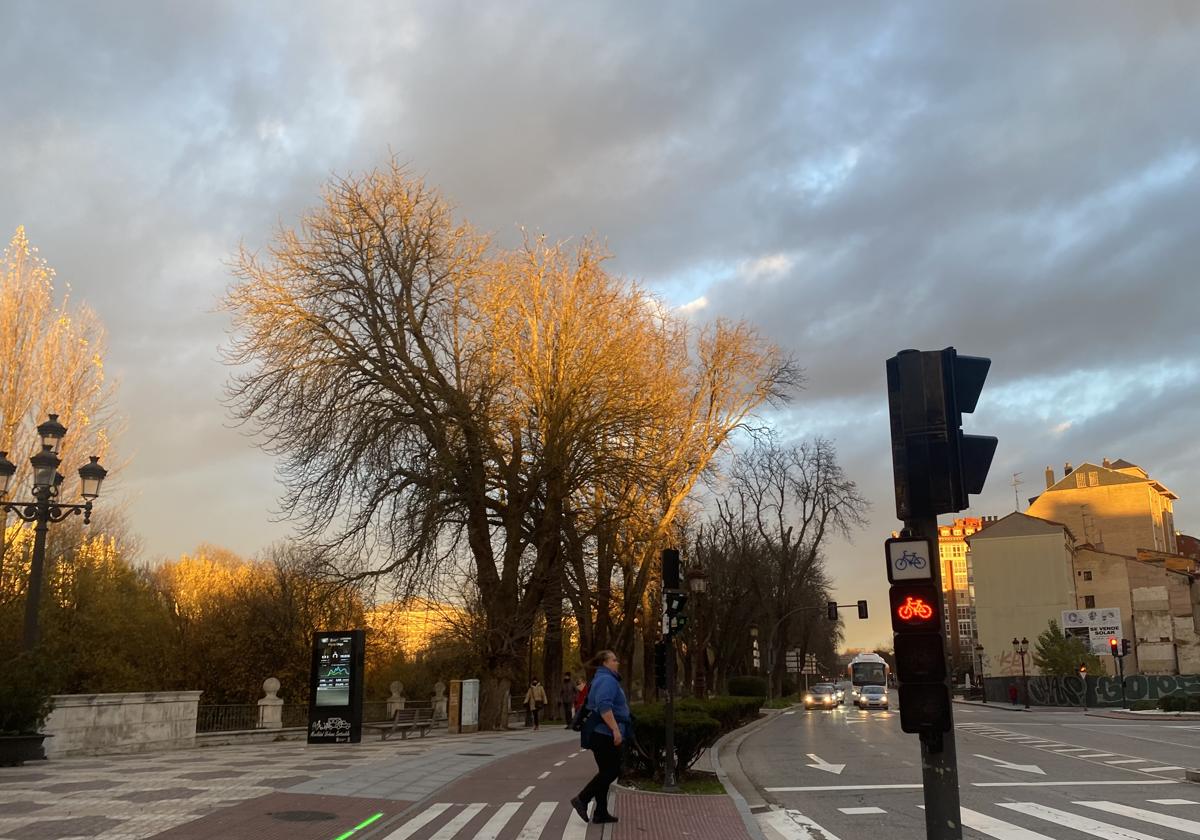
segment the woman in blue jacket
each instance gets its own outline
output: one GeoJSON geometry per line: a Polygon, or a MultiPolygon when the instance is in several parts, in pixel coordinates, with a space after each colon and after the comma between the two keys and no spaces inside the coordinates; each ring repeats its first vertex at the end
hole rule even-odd
{"type": "Polygon", "coordinates": [[[608,794],[610,786],[620,775],[622,742],[628,737],[631,718],[629,706],[620,681],[618,658],[612,650],[599,652],[594,661],[598,667],[588,692],[586,704],[591,713],[583,729],[581,740],[583,746],[592,751],[598,772],[577,796],[571,800],[571,805],[585,822],[589,820],[588,807],[593,800],[597,804],[590,822],[601,823],[617,822],[617,818],[608,813],[608,794]]]}

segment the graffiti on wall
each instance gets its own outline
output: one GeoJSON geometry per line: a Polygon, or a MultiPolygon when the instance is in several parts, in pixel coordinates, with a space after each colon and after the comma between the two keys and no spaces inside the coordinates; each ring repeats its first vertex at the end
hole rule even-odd
{"type": "MultiPolygon", "coordinates": [[[[1200,675],[1129,675],[1124,678],[1125,701],[1152,700],[1175,693],[1200,694],[1200,675]]],[[[1030,676],[1027,680],[1030,704],[1048,706],[1083,706],[1084,684],[1078,676],[1051,677],[1047,676],[1030,676]]],[[[1089,707],[1108,706],[1120,706],[1122,702],[1122,680],[1116,677],[1102,676],[1088,676],[1086,690],[1086,703],[1089,707]]],[[[1019,673],[1015,676],[989,676],[986,680],[987,699],[994,702],[1009,702],[1009,686],[1014,685],[1022,692],[1022,681],[1019,673]]]]}

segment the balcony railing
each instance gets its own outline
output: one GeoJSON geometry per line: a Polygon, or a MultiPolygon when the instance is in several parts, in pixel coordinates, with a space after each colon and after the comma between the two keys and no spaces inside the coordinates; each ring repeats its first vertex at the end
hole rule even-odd
{"type": "MultiPolygon", "coordinates": [[[[262,709],[256,704],[202,705],[198,707],[197,733],[244,731],[264,728],[262,724],[262,709]]],[[[285,704],[282,708],[282,723],[284,728],[303,728],[307,726],[308,716],[308,704],[285,704]]],[[[386,700],[363,702],[363,722],[379,722],[389,719],[386,700]]],[[[406,709],[431,709],[431,702],[406,701],[406,709]]]]}

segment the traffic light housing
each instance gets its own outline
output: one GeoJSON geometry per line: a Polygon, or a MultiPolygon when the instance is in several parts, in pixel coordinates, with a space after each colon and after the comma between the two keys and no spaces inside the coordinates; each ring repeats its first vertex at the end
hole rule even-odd
{"type": "Polygon", "coordinates": [[[858,618],[861,619],[868,619],[868,602],[865,600],[857,600],[858,618]]]}
{"type": "Polygon", "coordinates": [[[661,640],[655,643],[654,652],[654,675],[656,688],[660,690],[665,690],[667,686],[666,666],[667,660],[667,643],[661,640]]]}
{"type": "Polygon", "coordinates": [[[1119,644],[1118,640],[1114,637],[1110,637],[1108,641],[1111,655],[1115,657],[1119,656],[1119,644]]]}
{"type": "Polygon", "coordinates": [[[950,731],[952,721],[949,690],[945,683],[947,675],[945,647],[942,635],[942,611],[940,595],[931,580],[897,581],[889,591],[889,603],[894,637],[895,673],[898,680],[902,731],[912,734],[950,731]]]}
{"type": "Polygon", "coordinates": [[[981,492],[998,443],[997,438],[962,434],[962,415],[974,411],[991,363],[989,358],[960,356],[952,346],[940,351],[903,350],[886,362],[897,517],[903,520],[961,511],[969,506],[969,496],[981,492]]]}
{"type": "Polygon", "coordinates": [[[664,611],[666,615],[665,629],[668,636],[683,629],[687,622],[687,617],[684,612],[688,598],[684,592],[664,592],[664,611]]]}
{"type": "Polygon", "coordinates": [[[1131,651],[1132,645],[1130,640],[1126,638],[1121,638],[1121,652],[1122,656],[1126,656],[1130,655],[1131,651]]]}
{"type": "Polygon", "coordinates": [[[829,620],[835,622],[839,620],[838,611],[838,605],[836,601],[829,601],[827,604],[827,616],[829,620]]]}
{"type": "Polygon", "coordinates": [[[663,549],[661,553],[661,565],[663,585],[664,590],[676,590],[681,588],[681,564],[679,551],[675,549],[663,549]]]}

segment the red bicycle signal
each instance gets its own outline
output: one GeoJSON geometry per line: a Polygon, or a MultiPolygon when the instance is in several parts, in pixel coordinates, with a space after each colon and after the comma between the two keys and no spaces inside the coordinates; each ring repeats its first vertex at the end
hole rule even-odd
{"type": "Polygon", "coordinates": [[[907,596],[904,603],[897,608],[897,615],[901,620],[910,621],[915,618],[922,620],[927,620],[933,617],[933,608],[922,599],[907,596]]]}

